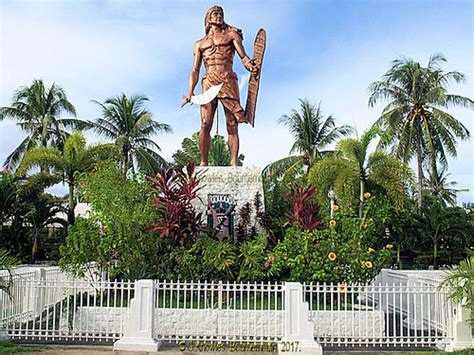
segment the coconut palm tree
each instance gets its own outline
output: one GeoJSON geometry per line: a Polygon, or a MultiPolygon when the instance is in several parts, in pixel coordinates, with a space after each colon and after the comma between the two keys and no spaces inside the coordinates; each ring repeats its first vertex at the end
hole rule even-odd
{"type": "Polygon", "coordinates": [[[113,98],[108,98],[102,103],[95,101],[102,109],[102,115],[92,125],[95,132],[108,138],[114,141],[121,151],[125,177],[128,170],[137,167],[143,172],[151,175],[155,175],[158,169],[167,165],[166,161],[156,152],[161,150],[157,143],[149,138],[160,132],[172,132],[171,127],[167,124],[154,121],[151,112],[143,107],[148,100],[148,98],[142,95],[136,95],[129,98],[124,94],[113,98]]]}
{"type": "Polygon", "coordinates": [[[435,169],[437,157],[443,166],[447,164],[447,155],[456,156],[457,152],[456,147],[457,139],[465,140],[470,137],[470,133],[462,123],[444,110],[454,107],[473,107],[474,103],[470,98],[448,93],[448,86],[450,82],[461,83],[465,81],[465,76],[457,71],[444,72],[441,66],[447,59],[440,54],[435,54],[430,57],[427,67],[422,67],[420,63],[408,58],[402,58],[394,60],[391,67],[380,81],[373,82],[369,87],[370,93],[369,106],[373,106],[382,100],[390,101],[374,125],[385,130],[391,138],[387,141],[381,141],[382,145],[393,145],[397,156],[407,163],[415,154],[417,159],[418,189],[418,208],[422,208],[423,170],[423,161],[428,160],[430,168],[435,169]]]}
{"type": "MultiPolygon", "coordinates": [[[[174,164],[177,168],[181,169],[190,162],[194,162],[198,166],[201,160],[198,139],[198,133],[194,133],[191,138],[185,138],[181,144],[182,149],[177,150],[173,155],[174,164]]],[[[230,155],[227,143],[225,141],[223,136],[217,134],[211,139],[211,143],[209,153],[209,166],[230,166],[230,155]]],[[[238,165],[242,166],[245,157],[241,153],[238,158],[238,165]]]]}
{"type": "Polygon", "coordinates": [[[65,129],[69,127],[80,127],[83,122],[77,119],[71,118],[63,118],[59,117],[64,113],[76,116],[76,111],[72,103],[69,101],[63,88],[54,83],[48,89],[42,80],[34,80],[30,86],[19,88],[14,94],[12,103],[10,107],[0,107],[0,120],[9,118],[17,121],[17,125],[29,134],[6,159],[3,166],[14,170],[21,162],[26,152],[34,147],[52,145],[57,147],[61,150],[68,135],[65,129]]]}
{"type": "Polygon", "coordinates": [[[369,154],[368,148],[373,139],[382,133],[375,127],[364,132],[359,139],[345,138],[337,142],[335,154],[320,160],[314,165],[310,172],[310,181],[317,186],[321,193],[325,194],[331,189],[335,190],[336,196],[350,205],[355,194],[359,194],[359,215],[362,216],[362,211],[369,187],[377,187],[382,188],[391,202],[400,210],[404,209],[405,199],[405,182],[410,180],[410,169],[396,158],[386,153],[379,151],[369,154]]]}
{"type": "Polygon", "coordinates": [[[79,131],[69,136],[65,142],[64,148],[62,152],[58,149],[54,147],[40,147],[34,148],[27,153],[18,169],[18,174],[24,174],[30,169],[37,166],[47,167],[51,174],[57,176],[57,182],[61,180],[67,182],[69,189],[68,200],[68,224],[75,224],[75,216],[74,211],[75,207],[74,192],[76,187],[76,178],[77,174],[92,169],[95,163],[117,156],[116,147],[112,144],[103,144],[86,146],[86,140],[83,133],[79,131]]]}
{"type": "Polygon", "coordinates": [[[312,104],[306,99],[300,99],[300,111],[293,109],[290,115],[285,115],[279,118],[279,123],[286,125],[289,129],[295,140],[290,150],[290,156],[283,158],[268,165],[264,170],[264,175],[281,175],[290,171],[294,171],[299,167],[306,167],[308,171],[317,159],[328,152],[323,150],[329,145],[341,137],[351,133],[354,130],[349,126],[344,125],[339,127],[335,126],[335,119],[332,115],[324,118],[320,107],[320,103],[316,106],[312,104]]]}

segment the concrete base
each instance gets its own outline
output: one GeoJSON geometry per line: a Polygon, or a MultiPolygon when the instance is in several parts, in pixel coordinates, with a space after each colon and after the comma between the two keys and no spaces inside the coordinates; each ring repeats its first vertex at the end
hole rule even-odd
{"type": "Polygon", "coordinates": [[[0,341],[8,341],[9,339],[8,332],[4,330],[0,330],[0,341]]]}
{"type": "Polygon", "coordinates": [[[122,338],[114,343],[114,350],[129,351],[140,351],[153,352],[157,352],[162,342],[147,338],[142,339],[138,338],[122,338]]]}

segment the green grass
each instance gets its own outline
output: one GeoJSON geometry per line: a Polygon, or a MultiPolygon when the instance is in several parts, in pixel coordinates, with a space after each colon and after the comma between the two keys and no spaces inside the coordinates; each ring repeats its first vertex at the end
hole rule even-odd
{"type": "Polygon", "coordinates": [[[17,344],[11,341],[0,341],[0,354],[5,354],[22,353],[35,351],[36,352],[41,352],[43,349],[40,347],[22,346],[24,345],[17,344]]]}

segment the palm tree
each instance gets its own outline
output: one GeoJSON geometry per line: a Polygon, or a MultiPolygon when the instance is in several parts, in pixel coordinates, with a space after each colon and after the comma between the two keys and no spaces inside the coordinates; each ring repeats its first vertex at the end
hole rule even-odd
{"type": "Polygon", "coordinates": [[[438,198],[434,197],[429,199],[428,199],[421,209],[421,215],[417,216],[420,228],[424,236],[427,236],[431,239],[433,247],[433,267],[437,268],[438,251],[439,243],[443,240],[448,241],[454,237],[452,236],[458,236],[465,240],[471,237],[473,232],[472,225],[458,223],[457,214],[458,208],[447,208],[443,201],[438,198]]]}
{"type": "Polygon", "coordinates": [[[53,175],[57,176],[58,180],[66,181],[69,187],[68,202],[68,225],[75,224],[75,216],[74,211],[75,207],[74,192],[76,187],[76,178],[77,174],[92,169],[95,163],[112,157],[117,154],[115,146],[111,144],[103,144],[90,146],[86,146],[86,140],[83,133],[79,131],[72,134],[65,142],[64,149],[62,152],[58,149],[54,147],[41,147],[35,148],[27,152],[23,161],[18,170],[18,174],[24,174],[30,169],[36,166],[42,166],[51,169],[53,175]]]}
{"type": "Polygon", "coordinates": [[[95,132],[108,138],[114,140],[115,144],[120,148],[123,160],[124,172],[125,177],[128,170],[137,167],[143,172],[151,175],[155,175],[158,169],[167,165],[166,161],[156,152],[161,150],[159,146],[150,137],[160,132],[172,132],[171,127],[167,124],[157,122],[153,120],[151,113],[143,107],[148,100],[148,98],[142,95],[136,95],[129,98],[124,94],[113,98],[108,98],[102,103],[95,101],[102,109],[102,115],[92,124],[95,132]]]}
{"type": "Polygon", "coordinates": [[[14,206],[16,199],[16,179],[14,175],[6,171],[0,173],[0,230],[2,229],[4,224],[7,220],[13,216],[14,212],[14,206]]]}
{"type": "Polygon", "coordinates": [[[6,277],[0,274],[0,291],[6,292],[10,297],[10,291],[13,284],[12,276],[11,272],[14,268],[20,264],[20,261],[16,257],[11,255],[7,250],[0,249],[0,270],[7,270],[10,275],[6,277]]]}
{"type": "Polygon", "coordinates": [[[319,193],[325,194],[332,188],[338,197],[350,205],[356,192],[359,196],[359,215],[362,216],[362,211],[369,186],[382,188],[391,202],[400,210],[404,209],[405,199],[405,182],[410,179],[410,169],[394,157],[381,151],[377,151],[369,155],[368,148],[373,139],[381,133],[377,128],[372,128],[361,135],[360,139],[344,138],[337,143],[335,155],[324,158],[317,162],[310,171],[310,180],[318,187],[319,193]]]}
{"type": "Polygon", "coordinates": [[[430,57],[427,67],[422,67],[419,63],[407,58],[394,59],[392,66],[382,79],[371,84],[369,88],[371,93],[368,105],[372,107],[381,100],[390,101],[374,125],[383,129],[388,133],[390,139],[381,145],[393,144],[397,156],[407,162],[416,154],[418,172],[418,208],[422,208],[423,168],[423,163],[427,158],[431,168],[435,169],[437,157],[443,165],[447,165],[447,155],[456,156],[456,139],[466,140],[470,137],[470,133],[462,123],[444,110],[455,106],[468,107],[473,107],[474,102],[466,97],[447,93],[447,88],[450,82],[461,83],[465,81],[465,76],[457,71],[444,72],[440,65],[446,62],[446,58],[440,54],[435,54],[430,57]]]}
{"type": "Polygon", "coordinates": [[[441,198],[442,201],[454,207],[456,204],[456,195],[459,190],[455,188],[458,182],[454,181],[448,181],[449,173],[447,173],[447,167],[443,166],[439,172],[437,168],[431,171],[430,170],[430,175],[426,179],[424,183],[424,188],[429,191],[430,191],[432,195],[441,198]]]}
{"type": "Polygon", "coordinates": [[[286,125],[289,129],[295,140],[294,145],[290,148],[290,156],[283,158],[268,165],[264,170],[264,175],[281,175],[289,171],[294,171],[299,167],[307,167],[308,171],[319,157],[328,152],[322,150],[341,137],[351,133],[354,130],[349,126],[344,125],[336,128],[335,119],[332,115],[324,118],[321,111],[320,103],[316,106],[312,104],[306,99],[300,99],[300,112],[294,109],[292,110],[291,114],[280,117],[279,123],[286,125]],[[291,155],[295,153],[298,155],[291,155]]]}
{"type": "MultiPolygon", "coordinates": [[[[190,162],[194,162],[198,166],[201,160],[198,139],[198,133],[194,133],[191,138],[185,138],[181,144],[182,149],[177,150],[173,155],[174,164],[177,168],[181,169],[190,162]]],[[[225,141],[223,136],[217,134],[211,139],[211,143],[209,153],[209,166],[230,166],[230,155],[227,143],[225,141]]],[[[238,158],[238,166],[242,166],[245,157],[241,153],[238,158]]]]}
{"type": "Polygon", "coordinates": [[[10,169],[15,169],[21,162],[26,152],[34,147],[41,146],[45,147],[50,144],[62,149],[64,142],[68,135],[64,129],[68,127],[80,127],[83,122],[73,118],[60,118],[60,114],[67,113],[75,117],[76,111],[73,105],[67,98],[65,91],[59,86],[53,83],[51,87],[47,88],[42,80],[34,80],[30,86],[19,88],[14,94],[12,103],[10,107],[0,107],[0,121],[8,117],[17,121],[17,125],[23,130],[28,132],[28,135],[10,155],[5,159],[4,166],[10,169]]]}
{"type": "Polygon", "coordinates": [[[59,198],[43,193],[38,193],[36,198],[32,199],[26,203],[25,207],[27,211],[25,215],[25,221],[30,228],[29,230],[33,241],[32,244],[31,257],[32,263],[35,263],[39,240],[46,227],[63,226],[67,223],[58,215],[65,211],[59,198]]]}

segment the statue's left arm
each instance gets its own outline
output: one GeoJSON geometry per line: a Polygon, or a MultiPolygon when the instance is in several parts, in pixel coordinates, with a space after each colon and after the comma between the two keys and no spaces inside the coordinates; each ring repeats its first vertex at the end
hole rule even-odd
{"type": "Polygon", "coordinates": [[[248,57],[243,46],[242,39],[241,35],[235,31],[232,31],[233,43],[236,50],[238,54],[241,59],[243,64],[246,69],[256,75],[258,71],[257,67],[254,65],[253,60],[248,57]]]}

